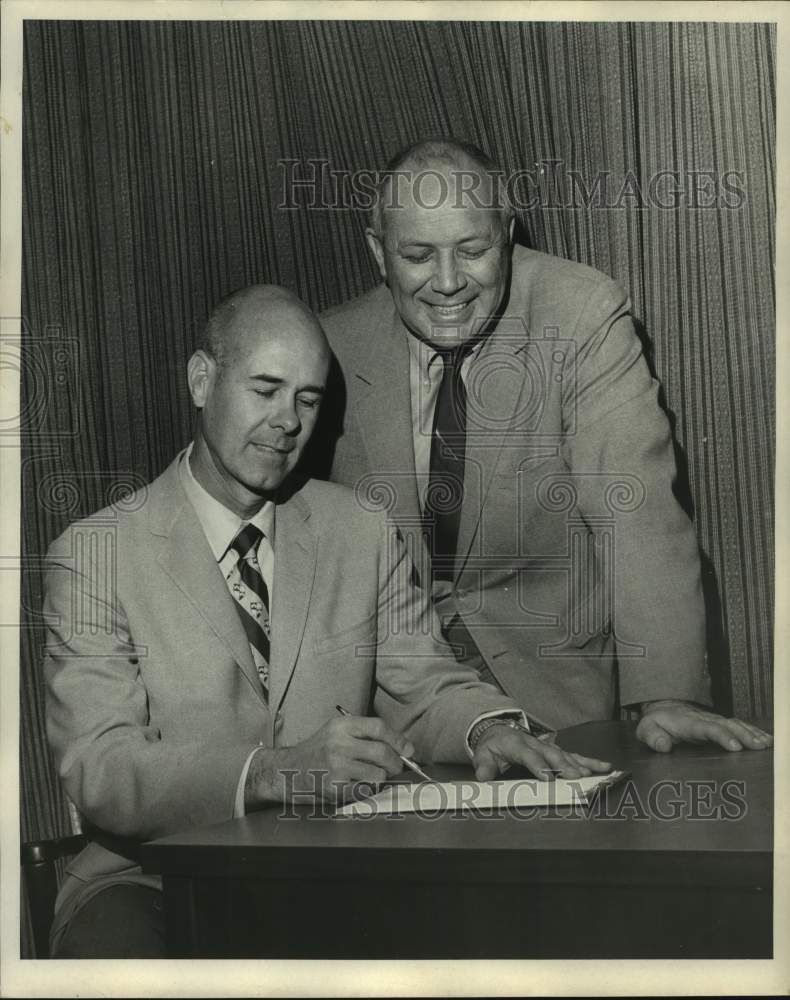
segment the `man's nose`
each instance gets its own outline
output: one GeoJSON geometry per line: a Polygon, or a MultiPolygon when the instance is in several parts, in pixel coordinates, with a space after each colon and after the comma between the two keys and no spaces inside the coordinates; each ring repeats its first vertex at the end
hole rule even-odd
{"type": "Polygon", "coordinates": [[[448,296],[453,294],[463,288],[466,283],[466,279],[462,271],[458,268],[458,264],[454,253],[449,252],[438,255],[437,261],[432,280],[432,285],[434,290],[448,296]]]}
{"type": "Polygon", "coordinates": [[[291,435],[298,433],[301,427],[301,421],[294,401],[288,401],[282,403],[272,415],[269,422],[274,426],[282,429],[284,433],[291,435]]]}

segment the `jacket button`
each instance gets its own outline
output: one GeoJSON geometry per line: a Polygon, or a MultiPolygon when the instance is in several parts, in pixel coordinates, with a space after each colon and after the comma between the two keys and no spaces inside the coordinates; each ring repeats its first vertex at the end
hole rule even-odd
{"type": "Polygon", "coordinates": [[[279,731],[282,727],[284,723],[284,720],[281,712],[277,712],[275,716],[274,723],[274,727],[276,731],[279,731]]]}

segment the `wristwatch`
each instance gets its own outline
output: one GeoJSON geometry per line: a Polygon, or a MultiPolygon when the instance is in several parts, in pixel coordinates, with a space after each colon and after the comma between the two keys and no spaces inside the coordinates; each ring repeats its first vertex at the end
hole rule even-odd
{"type": "Polygon", "coordinates": [[[490,716],[481,720],[474,725],[469,735],[469,746],[473,754],[483,734],[493,726],[503,725],[539,739],[544,742],[553,742],[555,732],[529,718],[529,727],[525,726],[515,718],[502,716],[490,716]]]}

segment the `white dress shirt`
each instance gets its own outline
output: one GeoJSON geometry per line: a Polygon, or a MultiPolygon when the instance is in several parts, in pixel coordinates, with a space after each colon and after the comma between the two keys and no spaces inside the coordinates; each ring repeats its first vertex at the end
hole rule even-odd
{"type": "Polygon", "coordinates": [[[238,562],[238,555],[230,546],[237,533],[244,524],[251,523],[260,529],[263,535],[257,551],[257,558],[269,595],[269,606],[273,607],[274,581],[274,562],[275,504],[268,500],[247,523],[209,494],[196,480],[191,470],[190,461],[192,447],[191,443],[180,465],[181,480],[184,489],[196,512],[208,542],[226,581],[238,562]]]}
{"type": "MultiPolygon", "coordinates": [[[[265,502],[261,509],[247,522],[211,496],[196,480],[190,466],[192,447],[191,443],[179,466],[179,472],[186,495],[194,507],[204,533],[230,591],[237,569],[238,555],[230,546],[241,527],[250,522],[260,529],[263,535],[257,550],[257,559],[268,590],[270,613],[273,608],[274,588],[274,562],[275,504],[270,501],[265,502]]],[[[244,788],[252,759],[263,744],[252,749],[245,763],[238,783],[234,805],[234,817],[245,816],[244,799],[244,788]]]]}

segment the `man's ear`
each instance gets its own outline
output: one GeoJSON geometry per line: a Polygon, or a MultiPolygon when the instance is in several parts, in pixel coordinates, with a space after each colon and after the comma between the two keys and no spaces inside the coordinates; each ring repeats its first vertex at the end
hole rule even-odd
{"type": "Polygon", "coordinates": [[[375,258],[382,279],[386,282],[387,278],[384,249],[382,243],[379,237],[373,229],[369,227],[365,231],[365,236],[369,247],[375,258]]]}
{"type": "Polygon", "coordinates": [[[508,241],[509,245],[512,245],[514,240],[514,235],[516,223],[515,215],[510,221],[508,229],[508,241]]]}
{"type": "Polygon", "coordinates": [[[188,362],[187,369],[187,379],[189,390],[194,404],[199,410],[204,407],[212,389],[217,365],[216,361],[203,350],[199,349],[193,353],[188,362]]]}

